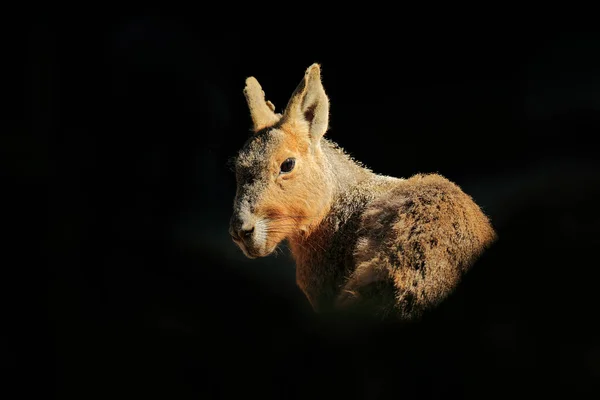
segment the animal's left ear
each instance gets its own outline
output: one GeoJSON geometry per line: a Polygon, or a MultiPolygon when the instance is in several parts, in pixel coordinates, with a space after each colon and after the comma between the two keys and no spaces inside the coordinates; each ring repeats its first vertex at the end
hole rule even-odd
{"type": "Polygon", "coordinates": [[[275,107],[270,101],[265,100],[265,94],[256,78],[252,77],[246,78],[246,85],[244,89],[244,94],[250,111],[254,133],[266,127],[271,126],[278,122],[282,114],[274,113],[275,107]]]}
{"type": "Polygon", "coordinates": [[[306,123],[308,126],[308,131],[311,137],[311,141],[316,142],[324,135],[328,128],[329,110],[329,100],[324,90],[321,80],[320,65],[315,63],[306,70],[304,77],[292,95],[283,114],[282,123],[288,122],[293,123],[306,123]]]}

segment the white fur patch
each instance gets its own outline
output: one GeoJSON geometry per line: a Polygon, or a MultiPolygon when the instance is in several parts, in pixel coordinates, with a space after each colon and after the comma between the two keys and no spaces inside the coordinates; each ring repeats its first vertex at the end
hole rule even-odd
{"type": "Polygon", "coordinates": [[[254,227],[253,238],[254,243],[256,248],[260,248],[264,249],[266,245],[267,236],[268,228],[268,220],[262,218],[258,218],[255,223],[254,227]]]}

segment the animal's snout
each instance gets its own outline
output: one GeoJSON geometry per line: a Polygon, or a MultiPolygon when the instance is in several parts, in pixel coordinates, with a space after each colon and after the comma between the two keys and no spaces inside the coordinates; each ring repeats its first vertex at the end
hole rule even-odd
{"type": "Polygon", "coordinates": [[[234,240],[241,240],[246,241],[250,239],[255,229],[254,224],[249,221],[245,221],[238,217],[234,216],[231,221],[230,226],[229,232],[234,240]]]}
{"type": "Polygon", "coordinates": [[[240,239],[245,241],[249,239],[252,235],[254,231],[254,227],[252,226],[253,227],[248,227],[242,228],[236,231],[232,230],[230,230],[230,234],[234,239],[239,240],[241,240],[240,239]]]}
{"type": "Polygon", "coordinates": [[[251,227],[243,228],[238,232],[239,236],[243,239],[245,239],[251,236],[254,231],[254,227],[253,226],[251,227]]]}

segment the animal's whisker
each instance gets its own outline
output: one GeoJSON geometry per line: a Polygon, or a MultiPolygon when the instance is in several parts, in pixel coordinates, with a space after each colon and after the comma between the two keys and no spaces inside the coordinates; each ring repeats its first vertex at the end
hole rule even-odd
{"type": "Polygon", "coordinates": [[[290,219],[296,219],[313,218],[317,218],[321,217],[317,215],[312,216],[310,215],[286,215],[278,214],[276,215],[270,215],[268,218],[272,220],[285,219],[289,218],[290,219]]]}
{"type": "Polygon", "coordinates": [[[275,224],[269,224],[269,226],[264,229],[296,229],[298,225],[296,224],[285,224],[277,223],[275,224]]]}

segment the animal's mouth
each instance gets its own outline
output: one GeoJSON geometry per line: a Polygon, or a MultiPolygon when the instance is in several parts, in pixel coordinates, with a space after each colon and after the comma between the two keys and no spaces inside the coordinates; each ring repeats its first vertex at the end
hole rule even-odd
{"type": "Polygon", "coordinates": [[[253,259],[261,257],[265,257],[271,254],[275,250],[276,246],[270,249],[258,249],[247,245],[243,240],[232,237],[232,239],[234,242],[242,251],[247,258],[253,259]]]}
{"type": "Polygon", "coordinates": [[[246,245],[246,244],[243,240],[232,237],[232,239],[234,242],[242,251],[247,258],[254,259],[260,256],[255,250],[246,245]]]}

